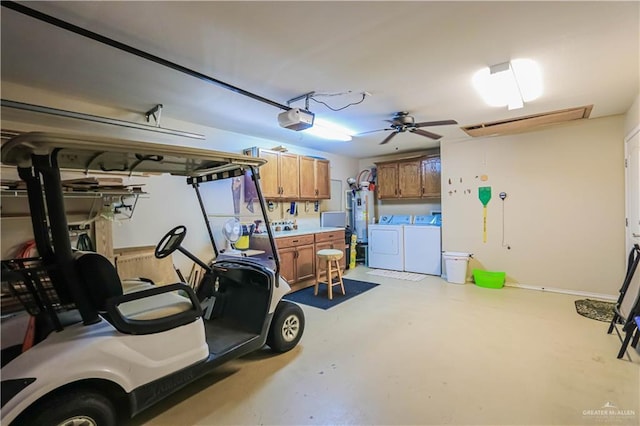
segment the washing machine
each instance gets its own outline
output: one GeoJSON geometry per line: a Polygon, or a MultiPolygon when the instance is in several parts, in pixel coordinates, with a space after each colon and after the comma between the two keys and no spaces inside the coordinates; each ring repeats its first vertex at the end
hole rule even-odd
{"type": "Polygon", "coordinates": [[[411,225],[406,225],[403,227],[404,235],[404,271],[411,272],[441,276],[442,263],[441,234],[441,216],[437,215],[424,215],[420,216],[416,215],[411,225]]]}
{"type": "Polygon", "coordinates": [[[368,234],[368,267],[375,268],[402,271],[404,270],[404,226],[411,223],[411,215],[390,215],[380,217],[379,223],[369,225],[368,234]]]}

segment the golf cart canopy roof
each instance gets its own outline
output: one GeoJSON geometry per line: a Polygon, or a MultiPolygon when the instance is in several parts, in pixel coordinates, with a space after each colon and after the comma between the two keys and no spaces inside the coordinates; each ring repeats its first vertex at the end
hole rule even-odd
{"type": "Polygon", "coordinates": [[[265,163],[264,159],[242,155],[204,149],[147,142],[82,135],[33,132],[14,137],[1,146],[1,160],[3,164],[24,167],[30,167],[32,154],[50,156],[57,152],[57,164],[60,169],[70,169],[83,171],[165,173],[182,176],[193,177],[245,168],[249,166],[258,167],[265,163]]]}

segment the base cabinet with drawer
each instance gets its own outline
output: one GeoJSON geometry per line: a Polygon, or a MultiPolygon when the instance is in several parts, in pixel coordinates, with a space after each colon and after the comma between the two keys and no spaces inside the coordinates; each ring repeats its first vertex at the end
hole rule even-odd
{"type": "MultiPolygon", "coordinates": [[[[327,249],[337,249],[343,251],[343,256],[340,262],[342,270],[346,270],[346,255],[345,232],[342,228],[334,231],[313,233],[287,237],[281,236],[275,238],[280,266],[280,274],[292,287],[294,291],[314,284],[316,268],[320,268],[321,278],[326,274],[326,265],[317,263],[316,254],[318,250],[327,249]]],[[[263,244],[267,244],[266,238],[263,244]]],[[[253,248],[265,248],[257,246],[253,248]]]]}
{"type": "MultiPolygon", "coordinates": [[[[343,256],[339,263],[343,272],[346,268],[346,265],[345,236],[345,230],[338,230],[334,232],[319,233],[315,234],[315,252],[325,249],[335,249],[343,251],[343,256]]],[[[323,277],[326,275],[326,266],[325,262],[319,262],[316,266],[320,271],[320,276],[323,277]]]]}
{"type": "Polygon", "coordinates": [[[280,273],[290,284],[306,280],[315,276],[315,259],[314,234],[289,237],[284,237],[276,238],[276,242],[280,263],[280,273]]]}

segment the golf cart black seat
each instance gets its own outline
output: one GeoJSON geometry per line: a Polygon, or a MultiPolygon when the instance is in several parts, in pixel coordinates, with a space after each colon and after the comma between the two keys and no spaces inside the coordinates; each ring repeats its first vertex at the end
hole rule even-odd
{"type": "Polygon", "coordinates": [[[193,290],[187,285],[180,283],[157,287],[149,284],[140,286],[128,293],[124,294],[122,284],[115,268],[107,258],[97,253],[89,252],[77,252],[75,258],[76,267],[81,282],[86,290],[89,301],[93,308],[119,331],[128,334],[148,334],[166,331],[192,322],[199,318],[202,314],[200,305],[193,290]]]}

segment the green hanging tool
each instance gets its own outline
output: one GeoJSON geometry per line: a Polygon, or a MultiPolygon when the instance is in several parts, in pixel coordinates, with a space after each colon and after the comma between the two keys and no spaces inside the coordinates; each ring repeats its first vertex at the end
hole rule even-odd
{"type": "Polygon", "coordinates": [[[483,205],[483,243],[486,243],[487,239],[487,205],[491,199],[491,187],[479,187],[479,198],[483,205]]]}

